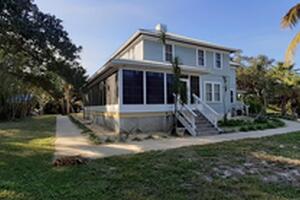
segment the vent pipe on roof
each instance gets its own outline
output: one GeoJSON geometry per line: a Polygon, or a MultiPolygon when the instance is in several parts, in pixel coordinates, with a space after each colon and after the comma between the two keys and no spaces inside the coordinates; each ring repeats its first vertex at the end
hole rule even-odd
{"type": "Polygon", "coordinates": [[[167,32],[167,25],[159,23],[159,25],[158,23],[155,27],[155,30],[159,32],[165,32],[163,33],[167,32]]]}

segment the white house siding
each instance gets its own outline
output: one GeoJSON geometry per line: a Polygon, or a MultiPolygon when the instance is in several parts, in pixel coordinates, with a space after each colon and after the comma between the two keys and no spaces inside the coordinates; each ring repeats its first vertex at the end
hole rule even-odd
{"type": "Polygon", "coordinates": [[[143,41],[138,41],[140,42],[135,43],[130,46],[121,54],[120,58],[125,59],[142,60],[143,60],[143,41]]]}

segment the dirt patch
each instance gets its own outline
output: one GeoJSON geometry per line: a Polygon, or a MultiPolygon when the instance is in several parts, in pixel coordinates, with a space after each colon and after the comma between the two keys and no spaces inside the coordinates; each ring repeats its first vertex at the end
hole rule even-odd
{"type": "Polygon", "coordinates": [[[244,176],[258,176],[263,182],[280,184],[283,183],[287,184],[291,184],[295,186],[300,186],[300,166],[297,165],[298,161],[293,160],[293,162],[289,161],[293,159],[285,158],[285,165],[282,164],[282,159],[280,163],[277,159],[272,160],[268,159],[269,160],[263,160],[254,156],[250,156],[252,157],[248,157],[244,163],[233,166],[231,165],[220,165],[216,167],[212,168],[212,172],[209,176],[205,176],[205,180],[209,182],[214,178],[229,179],[236,179],[240,178],[244,176]]]}

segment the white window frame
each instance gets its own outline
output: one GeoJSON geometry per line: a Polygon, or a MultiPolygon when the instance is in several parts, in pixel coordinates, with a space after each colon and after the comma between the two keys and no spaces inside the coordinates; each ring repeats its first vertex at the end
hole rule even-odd
{"type": "Polygon", "coordinates": [[[206,50],[202,48],[196,48],[196,65],[201,67],[205,67],[206,65],[206,50]],[[200,65],[199,62],[199,57],[198,59],[199,55],[199,50],[203,51],[204,61],[204,65],[200,65]]]}
{"type": "Polygon", "coordinates": [[[162,51],[163,55],[163,60],[164,62],[168,62],[170,61],[166,61],[166,54],[165,56],[166,52],[166,45],[171,45],[172,47],[172,61],[175,57],[175,45],[171,43],[169,43],[161,45],[163,46],[163,53],[162,51]]]}
{"type": "Polygon", "coordinates": [[[204,102],[211,103],[221,103],[222,101],[222,84],[221,82],[209,81],[205,81],[204,84],[204,95],[206,95],[202,98],[206,101],[204,102]],[[206,94],[207,96],[206,89],[206,84],[211,84],[212,86],[212,101],[207,101],[206,94]],[[215,92],[214,85],[219,85],[220,87],[220,100],[218,101],[215,100],[215,92]]]}
{"type": "Polygon", "coordinates": [[[222,69],[223,67],[223,53],[221,52],[214,52],[213,56],[214,54],[214,68],[217,69],[222,69]],[[220,54],[220,55],[221,63],[220,61],[221,65],[220,68],[216,66],[216,54],[220,54]]]}

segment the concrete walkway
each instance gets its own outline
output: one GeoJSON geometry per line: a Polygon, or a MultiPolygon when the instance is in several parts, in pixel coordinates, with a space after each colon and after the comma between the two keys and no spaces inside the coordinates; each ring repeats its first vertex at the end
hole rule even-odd
{"type": "Polygon", "coordinates": [[[94,159],[118,155],[137,153],[154,150],[162,150],[194,145],[202,145],[221,142],[249,138],[257,138],[289,133],[289,132],[300,131],[300,122],[287,121],[285,119],[286,127],[261,131],[240,132],[229,134],[223,134],[219,135],[195,137],[175,138],[156,140],[148,140],[137,142],[119,143],[100,145],[92,145],[87,138],[81,135],[80,130],[65,116],[57,116],[55,151],[55,157],[78,155],[85,157],[94,159]]]}

